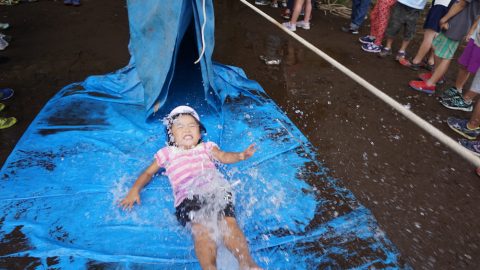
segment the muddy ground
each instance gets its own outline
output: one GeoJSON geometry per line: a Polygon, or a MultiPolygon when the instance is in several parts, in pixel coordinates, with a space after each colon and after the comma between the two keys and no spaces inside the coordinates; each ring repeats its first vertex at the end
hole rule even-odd
{"type": "MultiPolygon", "coordinates": [[[[217,27],[214,60],[243,68],[249,77],[259,82],[270,96],[279,104],[316,147],[326,167],[330,168],[330,175],[339,179],[373,213],[381,227],[398,248],[404,260],[415,269],[480,269],[480,179],[474,173],[471,165],[326,62],[239,2],[231,1],[215,1],[217,27]],[[281,66],[267,66],[258,59],[260,55],[275,56],[283,60],[281,66]]],[[[14,127],[0,131],[0,164],[3,164],[22,134],[44,105],[59,89],[70,83],[83,80],[87,75],[108,73],[128,64],[128,26],[125,2],[116,0],[85,0],[80,8],[62,6],[61,1],[42,0],[10,7],[0,6],[0,22],[11,22],[12,28],[4,32],[14,37],[8,50],[0,52],[0,87],[13,87],[17,95],[5,103],[8,107],[0,116],[16,116],[19,121],[14,127]]],[[[403,68],[391,58],[381,59],[361,51],[356,36],[340,32],[339,27],[348,21],[314,9],[311,31],[298,30],[297,33],[401,103],[410,106],[413,111],[453,138],[459,137],[444,124],[448,116],[468,117],[469,113],[450,111],[439,104],[437,98],[410,90],[407,81],[416,77],[416,72],[403,68]]],[[[263,10],[280,20],[278,9],[264,6],[263,10]]],[[[447,77],[449,83],[453,83],[457,66],[453,63],[447,77]]],[[[411,44],[409,52],[413,54],[420,42],[420,36],[411,44]]],[[[361,31],[368,34],[368,24],[361,31]]]]}

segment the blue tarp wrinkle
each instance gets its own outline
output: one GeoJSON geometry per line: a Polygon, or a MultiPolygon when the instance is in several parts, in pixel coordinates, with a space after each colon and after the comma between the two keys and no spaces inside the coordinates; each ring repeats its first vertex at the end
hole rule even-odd
{"type": "MultiPolygon", "coordinates": [[[[327,170],[318,162],[316,151],[306,138],[267,95],[258,83],[248,79],[241,69],[212,62],[214,39],[214,17],[212,0],[206,0],[205,54],[198,65],[192,64],[199,56],[202,46],[203,0],[128,0],[128,10],[131,38],[129,46],[132,58],[126,67],[107,75],[88,77],[85,81],[67,86],[48,102],[24,134],[0,171],[0,238],[0,265],[15,265],[20,268],[43,269],[199,269],[189,232],[178,224],[174,215],[172,191],[165,176],[158,174],[142,193],[142,205],[127,213],[120,210],[117,205],[138,175],[153,159],[153,154],[166,143],[165,130],[161,120],[174,106],[187,104],[197,109],[208,132],[204,139],[214,141],[227,151],[240,151],[252,143],[257,143],[258,152],[247,161],[220,168],[230,181],[241,181],[235,188],[237,218],[247,237],[254,257],[265,269],[391,269],[402,268],[397,250],[379,228],[372,214],[356,200],[352,194],[327,175],[327,170]]],[[[235,269],[235,262],[230,254],[221,248],[218,262],[221,269],[235,269]]]]}

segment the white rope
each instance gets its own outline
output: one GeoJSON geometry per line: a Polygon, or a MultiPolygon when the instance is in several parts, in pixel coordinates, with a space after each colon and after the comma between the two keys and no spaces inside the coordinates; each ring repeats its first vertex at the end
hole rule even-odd
{"type": "Polygon", "coordinates": [[[202,3],[203,11],[203,21],[204,19],[201,29],[202,45],[202,49],[198,59],[193,63],[195,64],[199,63],[204,54],[205,50],[205,38],[204,33],[207,20],[206,15],[206,0],[203,0],[203,5],[202,3]]]}
{"type": "Polygon", "coordinates": [[[420,117],[411,111],[407,109],[402,105],[356,74],[329,56],[295,33],[285,28],[274,19],[266,14],[256,7],[245,0],[239,0],[244,4],[259,14],[278,27],[298,41],[318,55],[341,71],[349,77],[364,87],[383,101],[405,116],[407,118],[416,124],[438,140],[467,160],[475,166],[480,168],[480,159],[471,152],[462,146],[454,140],[420,117]]]}

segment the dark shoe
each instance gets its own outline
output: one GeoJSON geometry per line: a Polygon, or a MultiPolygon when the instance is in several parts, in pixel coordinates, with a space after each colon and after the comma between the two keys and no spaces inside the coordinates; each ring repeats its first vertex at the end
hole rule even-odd
{"type": "Polygon", "coordinates": [[[14,93],[13,89],[9,88],[0,88],[0,100],[6,100],[12,97],[14,93]]]}
{"type": "Polygon", "coordinates": [[[364,36],[359,38],[359,42],[363,44],[369,44],[374,42],[376,38],[372,36],[368,35],[366,36],[364,36]]]}
{"type": "Polygon", "coordinates": [[[365,52],[378,53],[381,51],[381,47],[373,43],[370,43],[366,44],[362,44],[362,47],[361,45],[362,50],[367,51],[365,52]]]}
{"type": "Polygon", "coordinates": [[[382,48],[378,55],[383,58],[388,56],[392,55],[392,53],[391,48],[382,47],[382,48]]]}
{"type": "Polygon", "coordinates": [[[353,35],[359,34],[358,28],[353,28],[349,26],[342,26],[341,29],[343,32],[348,33],[355,34],[353,35]]]}
{"type": "Polygon", "coordinates": [[[445,100],[451,99],[457,97],[462,97],[462,93],[458,91],[456,87],[452,87],[446,90],[442,93],[441,98],[442,101],[445,100]]]}
{"type": "Polygon", "coordinates": [[[73,7],[74,6],[76,6],[77,7],[81,5],[80,2],[80,0],[72,0],[73,7]]]}
{"type": "Polygon", "coordinates": [[[468,139],[473,140],[477,138],[480,134],[480,127],[473,129],[468,128],[468,124],[469,120],[467,119],[461,119],[452,117],[448,117],[447,122],[448,126],[454,131],[468,139]]]}
{"type": "Polygon", "coordinates": [[[418,71],[420,69],[421,65],[419,64],[414,64],[412,61],[405,58],[402,58],[397,61],[401,64],[401,65],[409,68],[415,71],[418,71]]]}
{"type": "MultiPolygon", "coordinates": [[[[459,144],[471,151],[474,154],[478,156],[480,156],[480,141],[472,141],[464,139],[460,139],[462,140],[459,140],[459,144]]],[[[480,174],[479,175],[480,177],[480,174]]]]}
{"type": "Polygon", "coordinates": [[[452,98],[443,100],[443,98],[440,102],[441,104],[447,108],[455,110],[459,110],[469,112],[473,111],[473,102],[471,101],[465,101],[463,97],[461,96],[457,96],[452,98]]]}
{"type": "Polygon", "coordinates": [[[72,0],[64,0],[64,4],[67,5],[72,5],[72,0]]]}

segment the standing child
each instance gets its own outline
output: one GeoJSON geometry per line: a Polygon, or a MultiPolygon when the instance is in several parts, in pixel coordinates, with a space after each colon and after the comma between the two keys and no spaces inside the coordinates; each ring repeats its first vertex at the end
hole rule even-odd
{"type": "Polygon", "coordinates": [[[441,98],[441,104],[448,108],[456,110],[471,111],[473,110],[473,99],[477,96],[480,89],[478,81],[480,75],[476,75],[470,91],[466,91],[462,96],[462,89],[471,73],[472,74],[478,73],[480,66],[480,30],[479,17],[474,23],[467,35],[468,43],[462,54],[458,60],[459,66],[459,70],[457,74],[457,78],[455,87],[453,87],[444,92],[441,98]]]}
{"type": "Polygon", "coordinates": [[[387,39],[386,44],[379,53],[379,56],[384,57],[392,54],[392,46],[394,38],[399,32],[403,26],[404,28],[404,32],[401,46],[396,56],[397,61],[405,57],[407,48],[410,42],[413,38],[416,30],[416,24],[419,17],[426,4],[426,0],[398,0],[392,10],[386,33],[387,39]]]}
{"type": "Polygon", "coordinates": [[[176,216],[179,223],[190,228],[194,239],[195,252],[202,269],[216,269],[216,256],[217,248],[216,243],[209,231],[208,223],[213,222],[220,226],[224,245],[237,259],[241,269],[261,269],[253,260],[249,252],[247,242],[235,219],[232,189],[221,173],[216,169],[215,162],[228,163],[235,163],[250,158],[255,152],[254,145],[250,145],[244,152],[222,152],[214,142],[202,142],[201,132],[205,130],[196,111],[189,106],[180,106],[172,110],[165,120],[169,139],[168,146],[161,149],[155,154],[155,159],[147,169],[140,175],[127,195],[119,204],[125,209],[131,209],[135,203],[140,204],[140,191],[151,179],[154,174],[161,168],[165,169],[174,193],[176,216]]]}
{"type": "Polygon", "coordinates": [[[423,66],[425,68],[431,71],[434,65],[434,55],[432,49],[431,51],[433,39],[437,36],[441,29],[439,23],[440,19],[447,13],[449,8],[454,2],[454,0],[434,0],[430,9],[426,17],[424,25],[424,33],[422,42],[418,50],[416,55],[411,61],[406,58],[399,59],[399,63],[404,66],[408,67],[414,70],[419,70],[419,68],[423,66]]]}
{"type": "Polygon", "coordinates": [[[454,3],[445,16],[440,19],[440,26],[444,31],[438,34],[433,40],[432,45],[435,55],[435,68],[432,73],[423,73],[418,76],[421,80],[413,80],[409,82],[409,86],[413,89],[422,92],[431,94],[436,91],[436,84],[444,80],[444,76],[447,71],[451,61],[459,45],[460,41],[464,39],[467,32],[478,15],[480,15],[480,0],[459,0],[454,3]]]}
{"type": "Polygon", "coordinates": [[[372,11],[370,15],[371,30],[369,35],[359,38],[359,40],[362,44],[362,49],[368,52],[377,53],[381,51],[381,47],[386,28],[389,20],[391,10],[393,6],[397,0],[379,0],[376,4],[372,11]]]}
{"type": "Polygon", "coordinates": [[[283,26],[289,30],[294,31],[296,31],[296,27],[300,27],[306,30],[310,30],[310,21],[312,9],[312,5],[311,0],[296,0],[295,3],[292,16],[291,15],[291,20],[288,22],[283,23],[283,26]],[[305,3],[305,12],[303,21],[297,21],[300,14],[302,10],[302,8],[305,3]]]}

